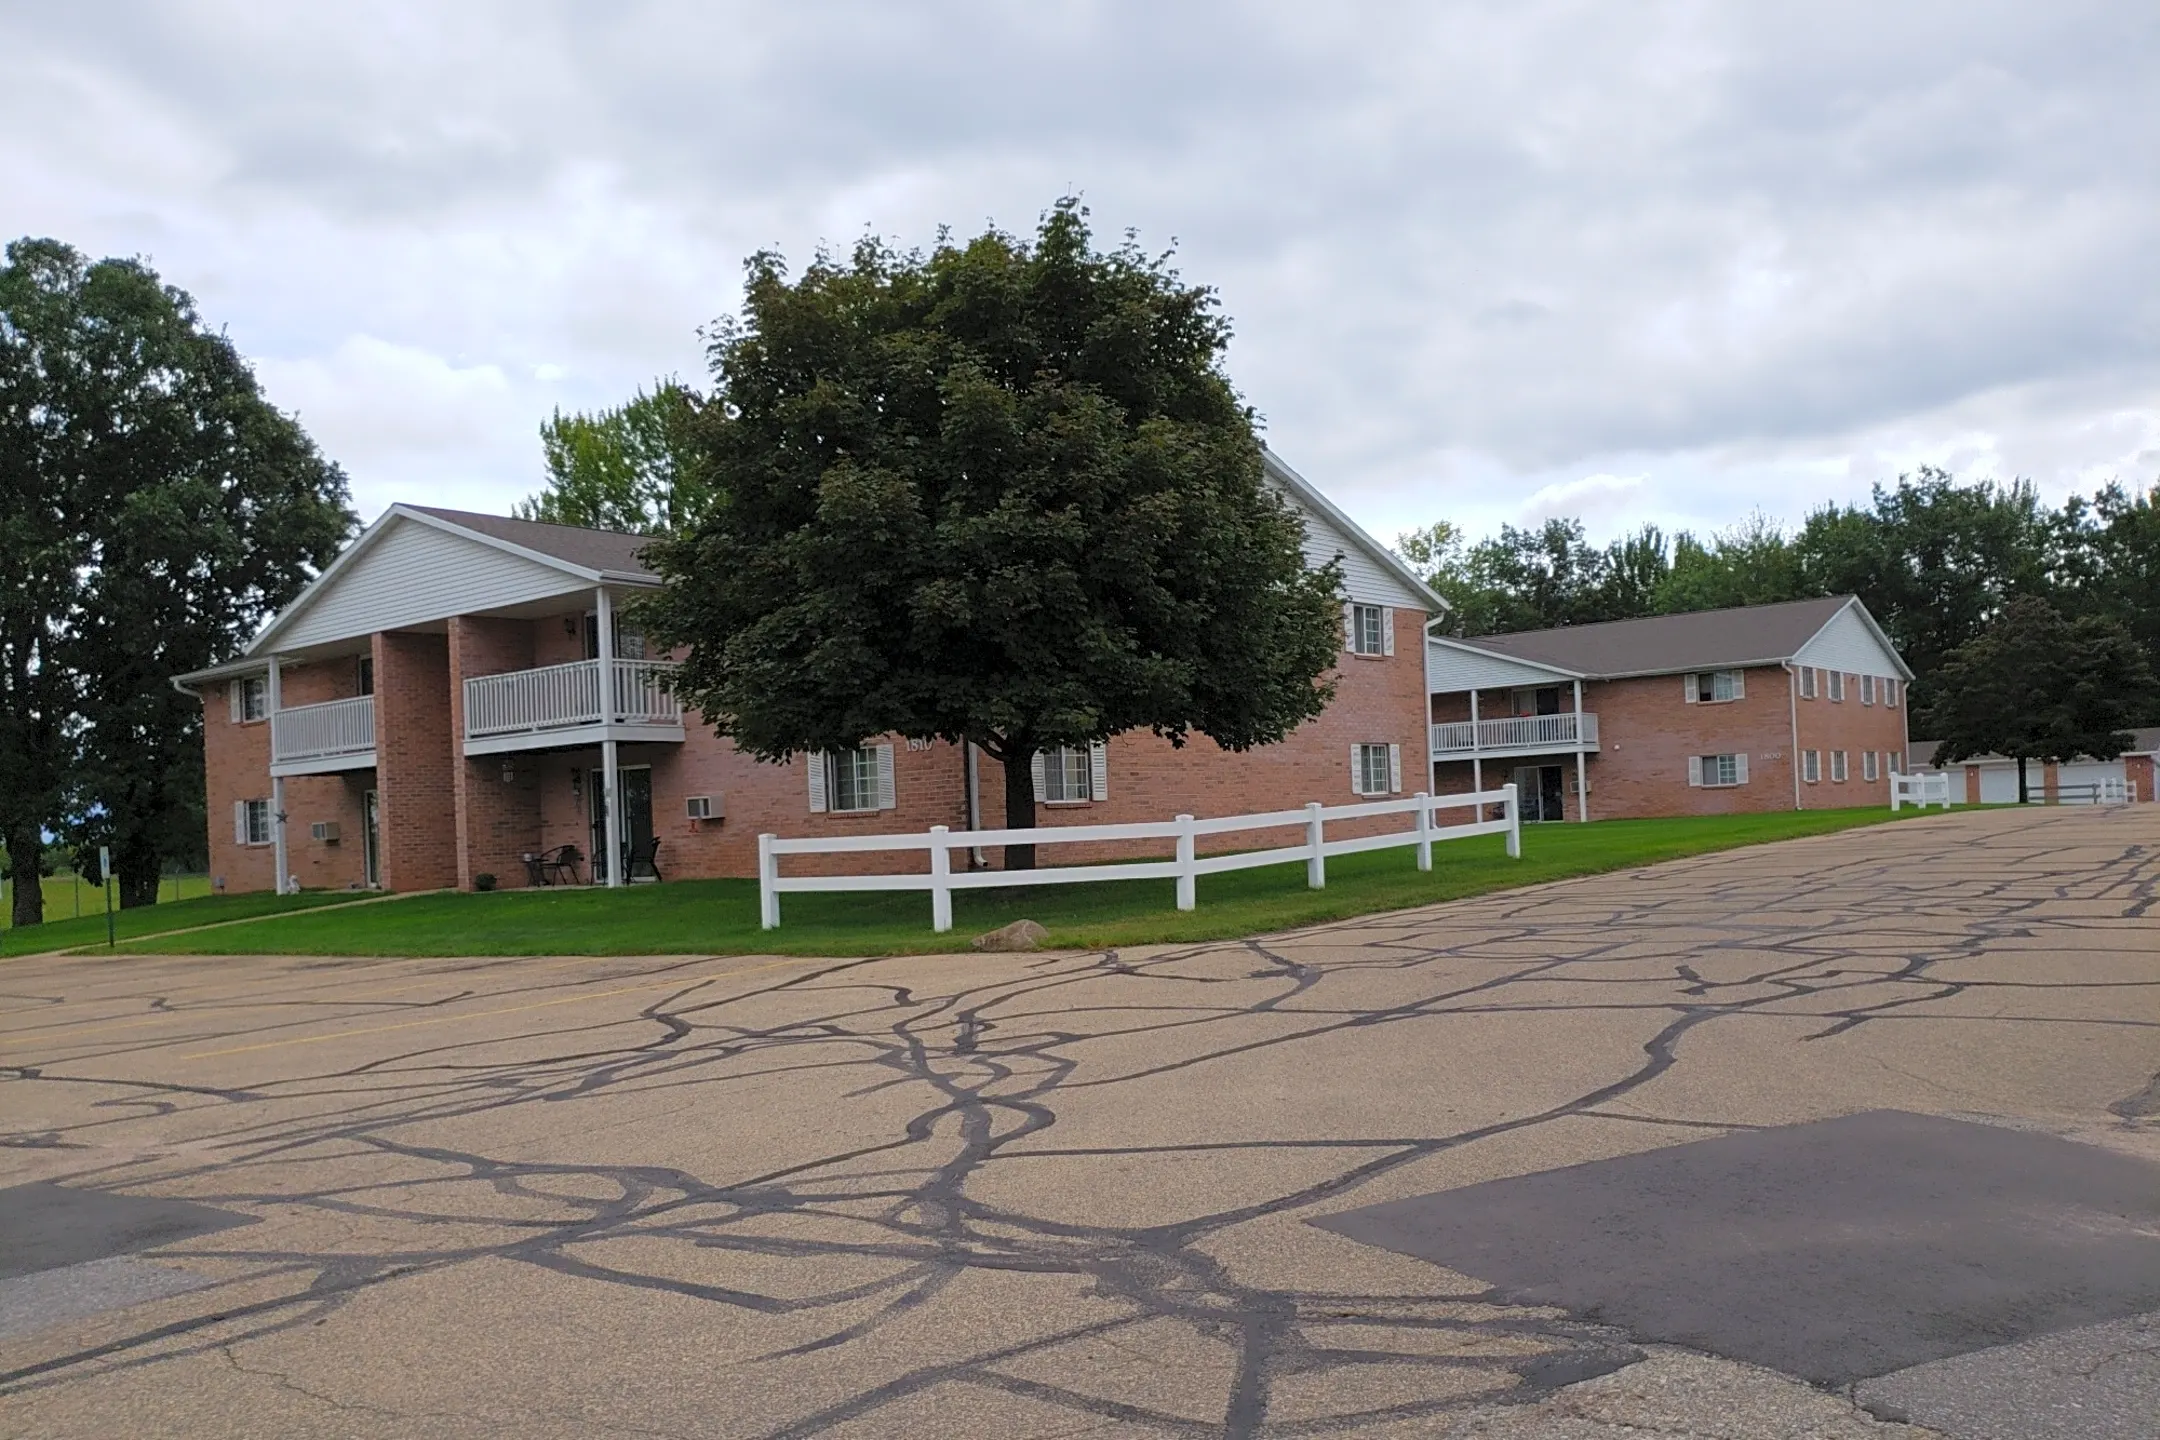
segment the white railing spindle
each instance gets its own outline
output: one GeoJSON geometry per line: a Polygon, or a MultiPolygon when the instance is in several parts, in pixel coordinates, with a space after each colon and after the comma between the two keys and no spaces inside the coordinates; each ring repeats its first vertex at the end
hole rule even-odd
{"type": "Polygon", "coordinates": [[[601,660],[588,660],[469,678],[465,683],[467,737],[528,733],[608,723],[672,725],[680,722],[682,709],[665,682],[676,667],[668,661],[613,660],[613,674],[603,681],[601,660]]]}
{"type": "Polygon", "coordinates": [[[373,696],[361,696],[315,704],[277,709],[271,716],[272,763],[286,763],[365,754],[375,747],[375,709],[373,696]]]}

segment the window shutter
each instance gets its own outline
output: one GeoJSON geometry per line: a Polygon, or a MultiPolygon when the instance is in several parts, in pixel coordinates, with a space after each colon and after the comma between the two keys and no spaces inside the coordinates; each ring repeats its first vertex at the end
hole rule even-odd
{"type": "Polygon", "coordinates": [[[828,810],[827,791],[827,758],[825,752],[811,752],[807,755],[809,807],[812,813],[824,813],[828,810]]]}
{"type": "Polygon", "coordinates": [[[1097,742],[1090,745],[1090,791],[1092,800],[1101,801],[1107,799],[1107,752],[1105,743],[1097,742]]]}
{"type": "Polygon", "coordinates": [[[1394,611],[1392,607],[1387,607],[1382,610],[1383,620],[1383,653],[1387,656],[1393,656],[1395,652],[1395,636],[1394,611]]]}
{"type": "Polygon", "coordinates": [[[235,844],[244,845],[249,844],[248,821],[248,806],[245,800],[234,801],[233,811],[235,844]]]}
{"type": "Polygon", "coordinates": [[[230,718],[233,723],[240,723],[244,717],[244,679],[233,679],[228,686],[228,694],[230,718]]]}
{"type": "Polygon", "coordinates": [[[1353,794],[1365,794],[1360,753],[1361,747],[1353,743],[1349,748],[1351,786],[1353,794]]]}
{"type": "Polygon", "coordinates": [[[1697,676],[1691,673],[1683,675],[1684,693],[1684,702],[1693,704],[1697,702],[1697,676]]]}
{"type": "Polygon", "coordinates": [[[1748,757],[1744,752],[1734,756],[1735,768],[1735,783],[1741,785],[1747,784],[1749,779],[1748,757]]]}
{"type": "Polygon", "coordinates": [[[1736,669],[1732,672],[1733,680],[1732,685],[1733,699],[1739,700],[1744,698],[1745,688],[1745,671],[1736,669]]]}
{"type": "Polygon", "coordinates": [[[1401,767],[1401,746],[1397,743],[1389,743],[1388,748],[1389,778],[1389,793],[1398,793],[1402,790],[1401,767]]]}
{"type": "Polygon", "coordinates": [[[878,791],[878,809],[889,810],[896,808],[896,792],[893,760],[894,748],[889,742],[875,747],[878,791]]]}
{"type": "Polygon", "coordinates": [[[1703,783],[1703,768],[1702,757],[1693,755],[1688,756],[1687,767],[1688,785],[1692,787],[1700,787],[1703,783]]]}
{"type": "Polygon", "coordinates": [[[1353,652],[1356,650],[1357,640],[1355,625],[1355,604],[1346,600],[1343,607],[1343,620],[1344,648],[1353,652]]]}
{"type": "Polygon", "coordinates": [[[1047,798],[1046,769],[1046,760],[1042,752],[1038,751],[1031,756],[1031,765],[1033,792],[1035,801],[1042,804],[1047,798]]]}

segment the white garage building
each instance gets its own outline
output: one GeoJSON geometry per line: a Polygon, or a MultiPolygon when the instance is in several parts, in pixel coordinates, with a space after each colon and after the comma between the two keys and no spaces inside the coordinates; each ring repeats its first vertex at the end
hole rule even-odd
{"type": "MultiPolygon", "coordinates": [[[[2134,730],[2132,746],[2114,760],[2081,759],[2056,765],[2027,762],[2027,783],[2031,800],[2073,804],[2087,803],[2152,802],[2155,798],[2155,761],[2160,752],[2160,726],[2134,730]]],[[[1946,767],[1953,775],[1953,796],[1967,803],[1998,804],[2016,803],[2018,796],[2018,762],[1995,754],[1968,759],[1946,767]]],[[[1937,741],[1916,739],[1909,744],[1909,769],[1934,771],[1933,756],[1937,741]]]]}

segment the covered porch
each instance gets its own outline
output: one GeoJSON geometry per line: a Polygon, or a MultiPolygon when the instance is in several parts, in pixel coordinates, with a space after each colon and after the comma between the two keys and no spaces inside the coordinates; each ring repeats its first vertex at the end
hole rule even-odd
{"type": "Polygon", "coordinates": [[[1435,793],[1485,787],[1490,771],[1492,783],[1516,782],[1521,789],[1527,818],[1589,820],[1589,758],[1600,751],[1598,715],[1584,708],[1584,676],[1474,647],[1472,643],[1435,638],[1428,643],[1429,757],[1435,793]]]}

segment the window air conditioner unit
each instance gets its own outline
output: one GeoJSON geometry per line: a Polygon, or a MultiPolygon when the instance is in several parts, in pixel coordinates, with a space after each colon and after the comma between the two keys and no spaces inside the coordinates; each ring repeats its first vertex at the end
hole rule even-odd
{"type": "Polygon", "coordinates": [[[310,829],[311,838],[316,842],[335,843],[340,840],[340,826],[338,821],[318,821],[312,823],[310,829]]]}
{"type": "Polygon", "coordinates": [[[722,819],[722,808],[713,796],[688,796],[686,800],[686,810],[688,818],[694,821],[703,821],[722,819]]]}

